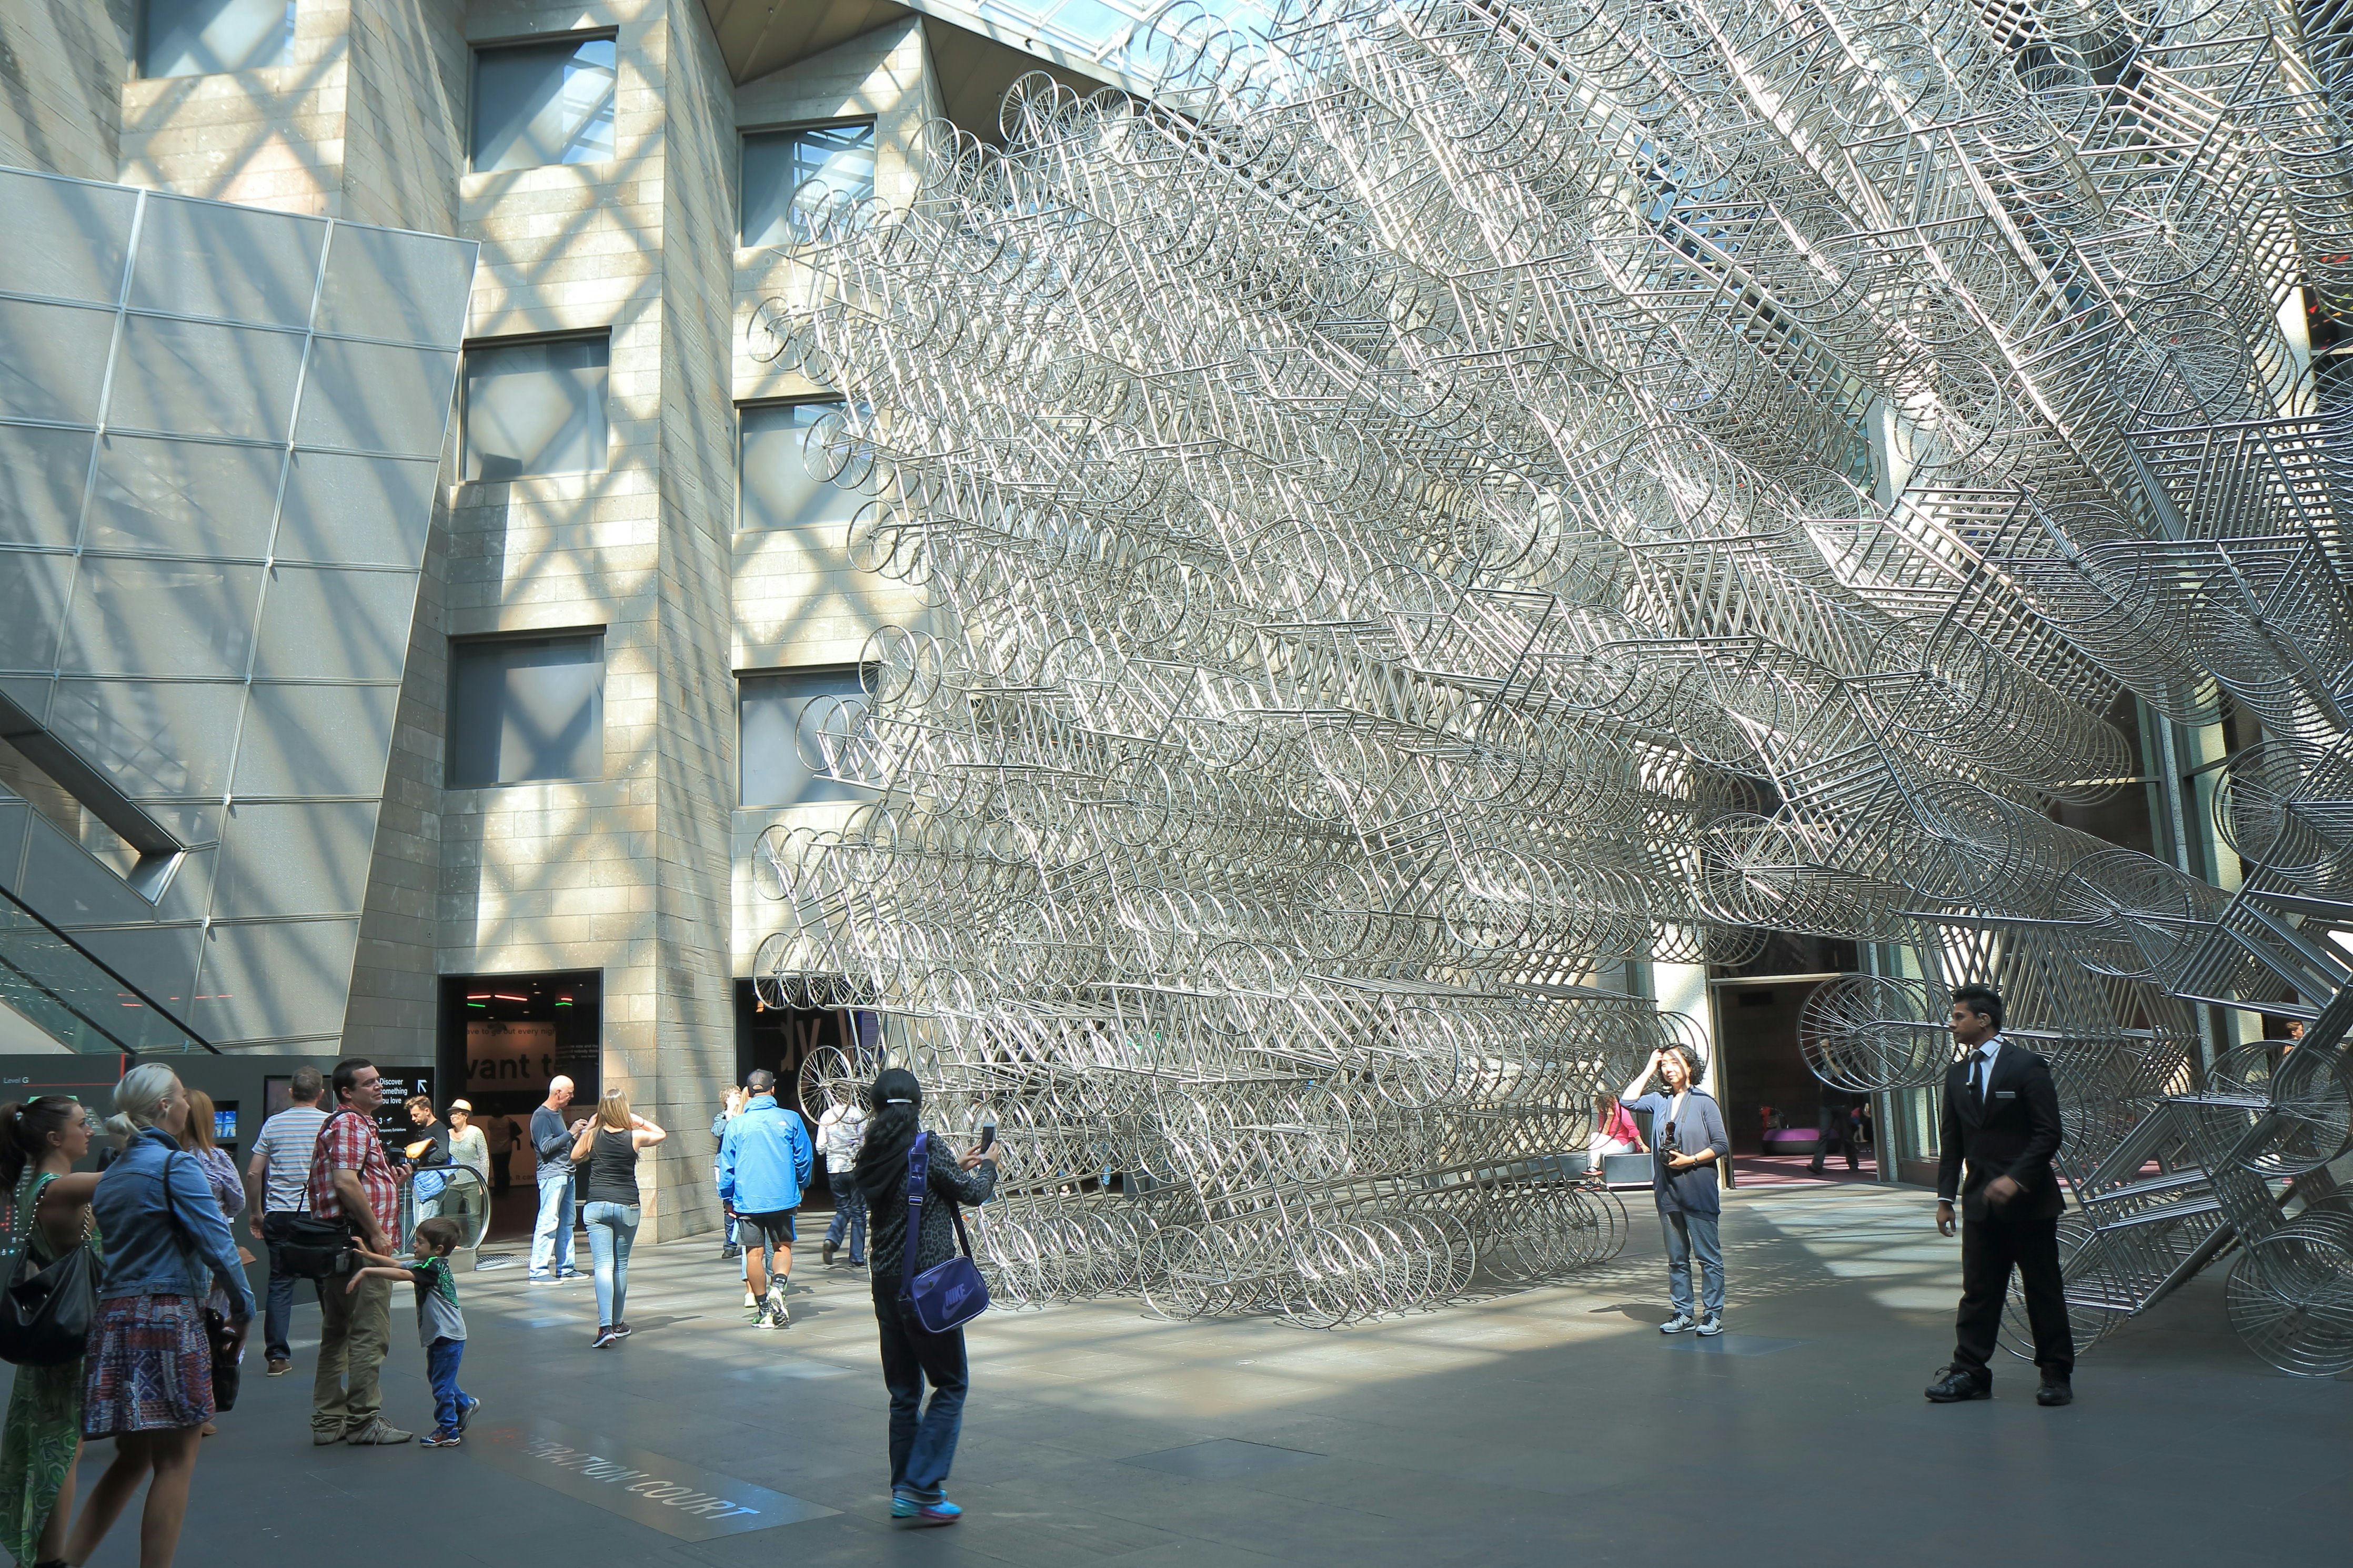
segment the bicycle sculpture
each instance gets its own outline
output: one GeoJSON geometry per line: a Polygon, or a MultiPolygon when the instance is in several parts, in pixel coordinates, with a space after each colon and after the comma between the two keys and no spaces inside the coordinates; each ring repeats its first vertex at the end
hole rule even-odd
{"type": "Polygon", "coordinates": [[[1939,1009],[1962,979],[2001,984],[2018,1033],[2057,1059],[2083,1214],[2070,1240],[2087,1323],[2139,1309],[2238,1237],[2232,1307],[2257,1346],[2304,1371],[2353,1361],[2353,1224],[2322,1166],[2345,1147],[2345,952],[2327,934],[2353,914],[2353,639],[2344,383],[2311,359],[2298,300],[2329,321],[2353,310],[2353,56],[2336,13],[2279,1],[1734,5],[1716,0],[1294,0],[1256,37],[1179,10],[1130,46],[1147,99],[1017,83],[996,146],[934,125],[908,207],[812,205],[797,287],[755,313],[751,346],[846,395],[812,448],[826,477],[865,492],[851,555],[923,592],[926,615],[872,641],[869,701],[811,711],[803,736],[814,764],[875,795],[838,829],[764,838],[755,871],[786,915],[758,963],[769,997],[873,1009],[964,1118],[994,1111],[1018,1160],[985,1226],[995,1268],[1016,1295],[1132,1289],[1178,1313],[1270,1308],[1320,1323],[1444,1300],[1473,1272],[1540,1279],[1615,1249],[1620,1215],[1556,1173],[1604,1090],[1683,1022],[1589,982],[1616,959],[1736,961],[1769,929],[1909,949],[1926,980],[1848,980],[1820,997],[1808,1037],[1822,1076],[1861,1089],[1929,1083],[1951,1056],[1939,1009]],[[2224,829],[2248,870],[2236,894],[2054,822],[2135,773],[2115,711],[2128,692],[2166,721],[2259,733],[2220,792],[2224,829]],[[2198,1073],[2193,1003],[2309,1018],[2300,1051],[2233,1053],[2198,1073]]]}

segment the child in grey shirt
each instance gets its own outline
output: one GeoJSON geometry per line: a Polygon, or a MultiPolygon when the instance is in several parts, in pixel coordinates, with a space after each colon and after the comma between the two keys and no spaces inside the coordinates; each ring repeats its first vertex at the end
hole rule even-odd
{"type": "Polygon", "coordinates": [[[423,1447],[448,1447],[461,1446],[461,1433],[481,1403],[460,1391],[457,1380],[467,1333],[448,1259],[462,1240],[462,1232],[455,1219],[438,1216],[420,1221],[412,1232],[416,1260],[406,1267],[393,1258],[361,1251],[372,1266],[353,1270],[347,1289],[355,1289],[361,1277],[375,1276],[407,1279],[415,1288],[420,1339],[427,1352],[428,1374],[437,1402],[436,1429],[419,1440],[423,1447]]]}

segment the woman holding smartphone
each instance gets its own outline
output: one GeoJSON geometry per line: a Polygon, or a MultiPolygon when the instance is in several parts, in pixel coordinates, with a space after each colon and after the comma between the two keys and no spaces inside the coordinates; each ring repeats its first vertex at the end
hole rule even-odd
{"type": "Polygon", "coordinates": [[[890,1448],[893,1517],[921,1527],[952,1525],[963,1510],[946,1498],[945,1486],[956,1447],[968,1380],[963,1328],[934,1333],[923,1328],[903,1290],[905,1249],[912,1245],[917,1275],[945,1261],[959,1249],[953,1208],[979,1205],[993,1194],[1003,1146],[975,1145],[959,1155],[936,1133],[925,1144],[923,1200],[918,1233],[909,1237],[911,1158],[921,1124],[922,1089],[912,1072],[895,1067],[879,1073],[867,1095],[872,1116],[851,1175],[869,1203],[871,1290],[879,1326],[882,1368],[890,1397],[890,1448]],[[927,1382],[932,1389],[927,1406],[923,1396],[927,1382]]]}
{"type": "Polygon", "coordinates": [[[627,1092],[616,1087],[602,1093],[595,1118],[578,1123],[571,1153],[575,1167],[586,1176],[583,1220],[591,1246],[599,1327],[591,1345],[595,1350],[608,1348],[631,1331],[624,1318],[629,1257],[641,1215],[637,1176],[638,1152],[666,1140],[666,1131],[632,1110],[627,1092]]]}
{"type": "Polygon", "coordinates": [[[1666,1244],[1672,1319],[1661,1327],[1664,1334],[1694,1331],[1705,1337],[1721,1334],[1725,1290],[1718,1228],[1720,1206],[1717,1164],[1731,1150],[1719,1106],[1699,1083],[1703,1068],[1694,1053],[1679,1044],[1653,1052],[1642,1071],[1621,1093],[1619,1103],[1628,1111],[1651,1113],[1654,1195],[1666,1244]],[[1690,1262],[1696,1252],[1704,1275],[1699,1315],[1694,1319],[1690,1262]],[[1654,1075],[1662,1079],[1663,1089],[1646,1092],[1654,1075]]]}

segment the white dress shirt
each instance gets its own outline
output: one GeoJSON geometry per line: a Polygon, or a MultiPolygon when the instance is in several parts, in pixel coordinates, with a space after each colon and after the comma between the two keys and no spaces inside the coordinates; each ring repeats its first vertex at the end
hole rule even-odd
{"type": "MultiPolygon", "coordinates": [[[[1996,1034],[1986,1040],[1965,1060],[1968,1071],[1966,1081],[1981,1085],[1980,1107],[1990,1102],[1984,1096],[1989,1093],[1993,1070],[2002,1042],[2000,1035],[1996,1034]]],[[[1957,1198],[1949,1200],[1939,1197],[1939,1203],[1957,1202],[1957,1198]]]]}
{"type": "Polygon", "coordinates": [[[1970,1080],[1979,1086],[1981,1100],[1989,1091],[1995,1061],[2002,1044],[2000,1036],[1997,1034],[1982,1043],[1973,1054],[1974,1058],[1969,1065],[1970,1080]]]}

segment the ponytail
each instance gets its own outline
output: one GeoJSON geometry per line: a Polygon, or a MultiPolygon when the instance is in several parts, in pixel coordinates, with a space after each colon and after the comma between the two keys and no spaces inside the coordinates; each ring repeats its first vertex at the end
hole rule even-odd
{"type": "Polygon", "coordinates": [[[153,1127],[179,1081],[170,1068],[153,1062],[132,1068],[117,1084],[112,1096],[116,1113],[106,1119],[102,1128],[109,1135],[124,1143],[145,1129],[153,1127]]]}
{"type": "Polygon", "coordinates": [[[902,1158],[919,1128],[922,1089],[912,1071],[892,1068],[879,1073],[866,1097],[871,1114],[854,1169],[861,1182],[868,1168],[902,1158]]]}

